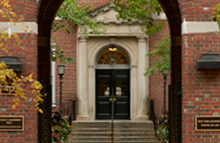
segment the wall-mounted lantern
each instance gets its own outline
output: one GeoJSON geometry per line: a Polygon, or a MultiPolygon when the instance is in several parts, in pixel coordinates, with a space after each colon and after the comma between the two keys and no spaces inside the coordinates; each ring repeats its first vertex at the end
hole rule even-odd
{"type": "Polygon", "coordinates": [[[7,68],[9,69],[13,69],[14,72],[21,73],[22,71],[22,63],[18,61],[18,57],[12,56],[4,56],[0,57],[0,62],[4,61],[5,63],[8,67],[7,68]]]}
{"type": "Polygon", "coordinates": [[[202,54],[202,56],[200,60],[198,60],[197,64],[197,68],[198,70],[203,69],[220,69],[220,58],[219,54],[213,54],[205,53],[207,54],[202,54]]]}

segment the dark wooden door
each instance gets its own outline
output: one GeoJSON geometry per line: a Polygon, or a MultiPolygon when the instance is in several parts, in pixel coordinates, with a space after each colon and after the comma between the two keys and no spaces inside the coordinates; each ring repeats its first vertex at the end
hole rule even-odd
{"type": "Polygon", "coordinates": [[[116,119],[129,119],[130,117],[130,78],[129,80],[130,74],[130,70],[96,70],[96,118],[99,119],[111,119],[112,117],[112,112],[113,114],[113,118],[116,119]],[[116,101],[112,103],[109,99],[111,98],[111,94],[115,96],[116,101]]]}

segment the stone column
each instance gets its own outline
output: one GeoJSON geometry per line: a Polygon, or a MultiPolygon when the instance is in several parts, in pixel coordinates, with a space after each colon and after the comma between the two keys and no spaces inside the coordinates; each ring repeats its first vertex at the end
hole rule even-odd
{"type": "Polygon", "coordinates": [[[148,65],[148,60],[146,56],[148,49],[147,39],[143,36],[144,37],[138,37],[138,56],[137,81],[137,116],[136,120],[148,120],[149,118],[147,114],[148,108],[149,89],[148,84],[148,77],[145,77],[144,74],[148,65]]]}
{"type": "Polygon", "coordinates": [[[137,96],[135,95],[138,95],[137,92],[138,94],[137,89],[137,65],[135,64],[136,65],[132,65],[131,68],[131,78],[130,82],[131,92],[131,98],[130,102],[131,100],[131,105],[129,106],[133,107],[131,109],[131,120],[133,120],[131,121],[136,120],[137,114],[137,96]]]}
{"type": "MultiPolygon", "coordinates": [[[[89,65],[88,70],[88,103],[87,101],[88,105],[88,108],[90,120],[94,120],[95,119],[94,114],[95,116],[94,111],[95,106],[94,102],[95,98],[94,94],[95,84],[94,77],[95,77],[94,73],[95,75],[94,69],[94,65],[89,65]]],[[[92,59],[87,59],[90,60],[92,59]]]]}
{"type": "Polygon", "coordinates": [[[89,120],[88,109],[88,87],[87,83],[88,78],[87,65],[87,41],[86,37],[81,37],[78,39],[77,56],[77,120],[89,120]]]}

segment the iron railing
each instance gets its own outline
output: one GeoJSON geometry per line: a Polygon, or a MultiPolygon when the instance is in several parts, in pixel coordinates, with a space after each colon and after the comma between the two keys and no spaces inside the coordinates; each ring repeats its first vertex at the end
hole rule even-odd
{"type": "Polygon", "coordinates": [[[168,111],[169,126],[169,141],[171,141],[171,119],[172,121],[171,115],[171,111],[170,113],[171,109],[171,85],[169,85],[168,88],[168,106],[169,104],[168,109],[169,113],[168,111]]]}
{"type": "Polygon", "coordinates": [[[155,135],[157,136],[156,132],[158,125],[156,119],[157,121],[156,112],[155,114],[155,109],[154,100],[151,100],[150,103],[151,103],[150,106],[150,120],[152,120],[154,124],[155,135]]]}
{"type": "Polygon", "coordinates": [[[72,125],[72,121],[76,120],[75,109],[75,100],[70,100],[69,103],[69,125],[72,125]]]}
{"type": "Polygon", "coordinates": [[[177,115],[176,113],[177,117],[176,123],[177,125],[177,135],[176,133],[177,138],[177,142],[180,143],[183,141],[181,140],[182,134],[182,125],[181,127],[182,123],[181,125],[182,121],[182,91],[180,91],[176,94],[178,95],[176,100],[177,104],[176,102],[177,108],[177,115]]]}

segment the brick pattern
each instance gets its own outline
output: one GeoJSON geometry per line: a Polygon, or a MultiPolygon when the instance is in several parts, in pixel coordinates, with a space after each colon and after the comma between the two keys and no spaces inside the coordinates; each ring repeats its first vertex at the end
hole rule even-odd
{"type": "MultiPolygon", "coordinates": [[[[10,0],[10,5],[12,6],[13,12],[15,12],[17,16],[17,19],[20,19],[20,21],[31,22],[36,22],[37,20],[37,12],[38,8],[37,10],[38,5],[37,0],[10,0]]],[[[0,18],[1,23],[3,21],[7,21],[9,20],[5,19],[0,18]]]]}
{"type": "Polygon", "coordinates": [[[215,5],[220,2],[218,1],[220,0],[214,0],[210,1],[206,0],[192,0],[190,1],[186,0],[182,0],[181,3],[181,10],[183,17],[186,21],[212,21],[211,17],[213,16],[214,12],[213,10],[215,5]]]}
{"type": "Polygon", "coordinates": [[[219,106],[220,102],[219,98],[220,92],[220,82],[219,84],[220,77],[219,70],[195,70],[197,61],[201,58],[201,54],[206,53],[219,53],[220,49],[219,47],[220,43],[219,40],[220,36],[216,33],[203,33],[201,34],[188,34],[183,36],[183,41],[184,41],[182,53],[183,53],[183,69],[182,78],[184,79],[182,83],[183,95],[183,120],[182,124],[184,125],[182,131],[184,137],[183,141],[188,143],[197,142],[210,142],[215,143],[220,142],[218,132],[203,132],[195,131],[195,116],[201,115],[206,116],[204,115],[213,116],[219,116],[220,109],[219,106]]]}
{"type": "MultiPolygon", "coordinates": [[[[219,80],[219,70],[206,70],[200,71],[196,70],[196,62],[200,57],[202,53],[219,53],[219,37],[217,33],[204,33],[202,34],[185,34],[182,38],[182,46],[171,46],[172,62],[172,71],[171,82],[173,86],[172,92],[172,100],[171,104],[172,112],[171,122],[172,126],[172,139],[170,142],[174,143],[176,138],[175,118],[176,114],[175,107],[175,94],[176,90],[174,87],[178,82],[182,83],[183,98],[182,121],[182,143],[215,143],[220,142],[219,136],[217,132],[196,132],[194,129],[194,115],[217,115],[219,112],[219,101],[218,97],[220,89],[219,80]]],[[[181,24],[182,18],[188,21],[211,21],[212,11],[214,5],[220,1],[218,0],[190,0],[170,0],[164,1],[160,0],[169,20],[169,23],[172,40],[175,40],[174,36],[181,36],[181,24]]],[[[22,62],[25,68],[24,74],[28,74],[32,71],[37,79],[44,81],[45,85],[50,85],[50,46],[40,47],[36,48],[37,44],[37,35],[33,34],[25,34],[23,35],[19,35],[24,41],[25,47],[32,51],[29,53],[13,50],[12,51],[13,55],[17,55],[22,62]],[[33,43],[28,43],[29,41],[33,43]]],[[[39,36],[43,36],[50,37],[51,24],[56,12],[63,0],[43,0],[39,2],[39,15],[37,15],[37,0],[10,0],[15,11],[20,17],[24,17],[24,21],[38,21],[39,27],[39,36]]],[[[0,106],[4,106],[0,108],[1,109],[6,109],[8,115],[23,115],[27,118],[25,120],[26,128],[24,132],[0,132],[0,142],[4,143],[9,142],[33,143],[37,142],[37,117],[36,110],[33,106],[33,102],[29,101],[25,101],[20,104],[21,108],[13,110],[9,108],[11,97],[7,97],[1,96],[0,106]]],[[[49,123],[50,113],[50,95],[46,101],[47,111],[45,123],[49,123]]],[[[50,142],[50,125],[46,124],[45,130],[46,136],[45,142],[50,142]]],[[[91,0],[90,3],[97,2],[96,6],[100,6],[109,1],[106,0],[98,1],[91,0]]],[[[8,41],[6,46],[13,47],[15,43],[8,41]]],[[[46,92],[49,92],[49,86],[46,88],[46,92]]],[[[1,52],[1,56],[6,54],[1,52]]],[[[5,114],[7,113],[1,112],[0,114],[5,114]]]]}
{"type": "MultiPolygon", "coordinates": [[[[14,96],[4,96],[0,95],[0,116],[24,116],[24,131],[18,132],[0,132],[0,142],[3,143],[26,143],[30,142],[33,143],[37,143],[37,124],[38,126],[37,117],[37,113],[36,109],[35,104],[33,101],[34,96],[29,92],[27,92],[26,97],[27,95],[27,100],[21,100],[20,104],[14,109],[11,108],[13,104],[12,100],[14,99],[14,96]]],[[[19,60],[22,64],[22,74],[24,75],[28,75],[32,73],[34,74],[34,77],[36,80],[37,76],[37,43],[36,45],[37,38],[37,34],[33,34],[29,33],[31,34],[18,34],[18,35],[22,41],[22,45],[25,47],[26,51],[19,49],[15,43],[11,40],[7,41],[6,45],[11,55],[16,56],[17,56],[19,60]]],[[[3,56],[8,56],[10,55],[2,51],[0,51],[0,55],[3,56]]]]}
{"type": "MultiPolygon", "coordinates": [[[[155,102],[155,111],[157,116],[159,117],[162,113],[164,106],[164,78],[162,74],[158,72],[157,72],[153,74],[149,77],[149,91],[150,99],[153,99],[155,102]]],[[[149,39],[149,51],[154,49],[155,47],[154,45],[158,43],[158,42],[163,40],[163,35],[165,34],[169,34],[169,29],[168,24],[169,23],[165,22],[165,27],[164,30],[160,32],[150,36],[149,39]]],[[[167,81],[166,98],[166,103],[169,103],[168,102],[168,86],[170,83],[170,77],[171,76],[167,77],[167,81]]],[[[151,66],[156,59],[152,56],[150,56],[149,59],[149,66],[151,66]]],[[[166,106],[167,111],[168,109],[168,104],[166,106]]],[[[165,21],[157,21],[159,22],[163,22],[165,21]]]]}
{"type": "MultiPolygon", "coordinates": [[[[63,77],[62,96],[63,94],[62,102],[64,103],[63,106],[67,112],[68,108],[69,110],[68,104],[69,100],[76,100],[76,62],[77,64],[76,57],[77,52],[76,47],[77,35],[77,31],[76,27],[72,26],[68,26],[68,25],[66,22],[65,24],[71,31],[71,33],[69,34],[62,30],[60,30],[54,33],[52,33],[52,36],[59,38],[61,41],[57,40],[56,45],[57,45],[63,49],[65,54],[68,55],[66,56],[72,58],[75,60],[74,63],[71,63],[65,64],[65,73],[63,77]]],[[[60,80],[59,76],[57,72],[57,65],[62,64],[58,59],[56,62],[56,97],[57,109],[59,109],[60,85],[60,80]]]]}

